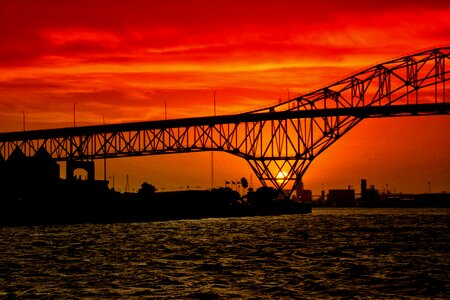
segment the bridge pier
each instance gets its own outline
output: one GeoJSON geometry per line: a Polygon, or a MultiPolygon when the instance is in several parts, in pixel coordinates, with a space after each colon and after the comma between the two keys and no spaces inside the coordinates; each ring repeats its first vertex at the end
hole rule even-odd
{"type": "Polygon", "coordinates": [[[88,181],[95,181],[95,168],[94,161],[83,161],[71,160],[67,160],[66,165],[66,179],[69,180],[73,180],[74,178],[74,171],[77,169],[82,169],[86,171],[88,176],[88,181]]]}

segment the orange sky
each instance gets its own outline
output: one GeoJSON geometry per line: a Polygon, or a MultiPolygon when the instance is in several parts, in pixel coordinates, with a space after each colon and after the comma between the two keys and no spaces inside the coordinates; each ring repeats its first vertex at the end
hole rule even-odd
{"type": "MultiPolygon", "coordinates": [[[[3,0],[0,7],[0,131],[22,130],[22,112],[26,115],[26,129],[72,126],[74,101],[76,105],[78,125],[110,123],[164,118],[164,100],[167,104],[169,118],[210,115],[213,111],[213,91],[217,91],[217,114],[224,114],[240,112],[286,99],[288,92],[293,96],[315,89],[374,63],[421,49],[450,43],[450,3],[446,1],[362,1],[358,5],[351,1],[311,1],[310,5],[302,1],[171,1],[44,1],[3,0]]],[[[391,191],[420,192],[428,191],[428,180],[434,192],[450,191],[450,157],[448,153],[450,142],[450,117],[445,116],[364,121],[313,162],[303,182],[317,194],[321,188],[344,188],[351,185],[357,188],[362,177],[382,190],[388,184],[391,191]]],[[[183,186],[209,188],[211,183],[209,153],[197,154],[147,157],[135,159],[122,159],[108,162],[108,176],[114,176],[118,188],[124,189],[126,173],[130,174],[130,188],[137,188],[144,179],[161,189],[177,189],[183,186]]],[[[215,154],[215,184],[222,185],[224,181],[250,177],[251,172],[245,161],[228,155],[215,154]]],[[[102,163],[96,170],[102,178],[102,163]]]]}

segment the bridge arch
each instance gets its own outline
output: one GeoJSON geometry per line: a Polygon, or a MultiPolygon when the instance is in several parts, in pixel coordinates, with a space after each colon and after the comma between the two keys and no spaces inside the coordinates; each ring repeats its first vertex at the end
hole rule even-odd
{"type": "Polygon", "coordinates": [[[450,62],[450,46],[422,51],[375,65],[322,88],[274,105],[240,114],[171,120],[80,127],[9,133],[0,133],[0,154],[6,159],[15,148],[20,148],[23,153],[32,157],[39,147],[44,147],[56,160],[89,161],[96,159],[130,156],[196,152],[201,151],[224,151],[243,158],[248,162],[262,184],[272,186],[281,190],[288,190],[285,196],[290,196],[314,159],[365,118],[449,114],[450,106],[446,84],[449,78],[450,62]]]}

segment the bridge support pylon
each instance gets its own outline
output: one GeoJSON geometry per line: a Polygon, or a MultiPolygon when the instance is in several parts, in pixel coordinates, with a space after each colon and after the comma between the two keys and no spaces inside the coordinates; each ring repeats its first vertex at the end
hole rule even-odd
{"type": "Polygon", "coordinates": [[[279,190],[281,195],[286,198],[290,198],[298,185],[307,166],[306,161],[294,159],[254,159],[252,160],[247,160],[257,177],[264,186],[273,187],[278,190],[279,190]]]}

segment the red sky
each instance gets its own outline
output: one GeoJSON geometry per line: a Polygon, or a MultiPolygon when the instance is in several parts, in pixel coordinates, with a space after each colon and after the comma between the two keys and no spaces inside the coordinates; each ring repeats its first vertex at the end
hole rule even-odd
{"type": "MultiPolygon", "coordinates": [[[[0,131],[22,130],[22,112],[26,115],[26,129],[34,129],[71,126],[73,121],[73,105],[76,101],[77,125],[118,122],[163,119],[166,100],[169,118],[210,115],[213,111],[213,91],[217,92],[217,114],[235,113],[273,103],[286,98],[288,91],[294,96],[317,88],[377,62],[450,42],[450,3],[446,1],[362,1],[356,5],[353,1],[278,1],[156,1],[39,1],[3,0],[0,5],[0,131]]],[[[317,194],[321,188],[344,188],[351,184],[359,190],[359,180],[363,177],[382,190],[388,184],[391,191],[420,192],[428,191],[428,180],[434,192],[450,191],[450,158],[448,153],[450,142],[450,117],[431,117],[371,120],[364,121],[313,162],[303,182],[317,194]]],[[[182,186],[209,188],[211,183],[209,153],[199,154],[147,157],[136,159],[123,159],[108,162],[108,176],[115,176],[116,188],[124,188],[126,173],[130,174],[130,188],[137,188],[144,179],[161,189],[176,189],[182,186]]],[[[215,183],[221,186],[224,181],[250,177],[251,172],[245,161],[228,155],[215,154],[215,183]]],[[[102,175],[101,163],[97,169],[102,175]]]]}

